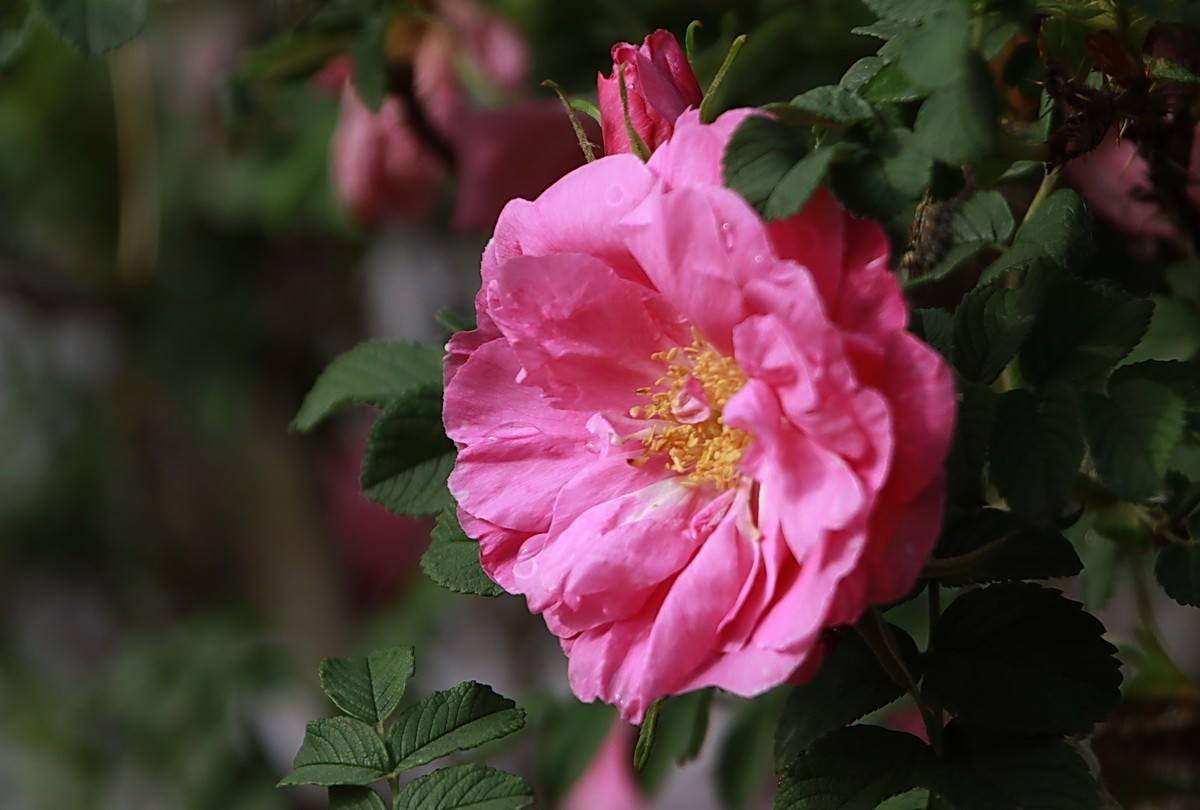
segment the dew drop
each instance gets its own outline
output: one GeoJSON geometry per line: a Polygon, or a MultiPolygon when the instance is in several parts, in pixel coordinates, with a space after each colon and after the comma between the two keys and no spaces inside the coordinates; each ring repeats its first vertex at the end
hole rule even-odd
{"type": "Polygon", "coordinates": [[[541,431],[536,427],[530,424],[522,423],[508,423],[496,427],[489,435],[488,439],[493,441],[500,440],[508,440],[534,437],[540,435],[541,431]]]}
{"type": "Polygon", "coordinates": [[[624,200],[624,189],[619,185],[612,185],[607,190],[605,194],[605,200],[609,205],[614,206],[618,205],[624,200]]]}

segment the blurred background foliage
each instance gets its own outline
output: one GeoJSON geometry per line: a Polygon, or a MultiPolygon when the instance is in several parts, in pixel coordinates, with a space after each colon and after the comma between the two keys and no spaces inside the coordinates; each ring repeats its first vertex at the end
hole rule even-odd
{"type": "MultiPolygon", "coordinates": [[[[423,220],[362,226],[337,200],[330,181],[330,155],[339,99],[309,77],[328,55],[283,80],[262,80],[281,39],[322,4],[313,0],[151,2],[144,36],[98,59],[84,59],[36,19],[0,78],[0,512],[0,808],[275,808],[321,806],[323,794],[274,790],[299,744],[305,720],[327,712],[312,677],[319,659],[403,642],[422,645],[418,694],[472,677],[526,704],[549,741],[578,732],[593,752],[601,737],[595,720],[564,710],[565,666],[540,624],[515,600],[452,599],[413,572],[431,525],[393,517],[359,497],[357,479],[366,423],[346,417],[308,438],[288,435],[287,425],[316,376],[335,355],[368,337],[443,340],[435,310],[469,311],[485,231],[453,232],[443,209],[423,220]]],[[[700,79],[712,78],[734,35],[750,35],[719,97],[723,108],[776,101],[837,79],[879,43],[850,31],[875,19],[855,0],[496,0],[487,4],[518,27],[530,47],[529,94],[553,99],[538,83],[549,77],[579,96],[593,95],[596,72],[611,70],[610,47],[664,26],[679,35],[697,18],[700,79]]],[[[1171,357],[1194,358],[1199,342],[1194,265],[1181,265],[1168,288],[1181,288],[1157,327],[1171,357]]],[[[507,755],[555,796],[583,762],[560,762],[526,741],[507,755]]],[[[1127,280],[1147,260],[1110,229],[1099,228],[1106,275],[1127,280]]],[[[706,780],[700,787],[679,785],[664,806],[717,807],[715,793],[706,780]]],[[[1157,280],[1136,290],[1165,294],[1157,280]]],[[[0,15],[25,1],[0,1],[0,15]]]]}

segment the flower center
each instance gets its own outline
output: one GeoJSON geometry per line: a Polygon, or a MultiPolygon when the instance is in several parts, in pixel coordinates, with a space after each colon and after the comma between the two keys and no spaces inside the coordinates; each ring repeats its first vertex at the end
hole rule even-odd
{"type": "Polygon", "coordinates": [[[633,463],[640,466],[653,456],[666,455],[665,468],[686,476],[685,486],[697,486],[709,482],[724,490],[735,487],[741,476],[738,464],[751,439],[751,434],[725,424],[722,417],[723,406],[746,384],[746,377],[732,358],[722,356],[693,328],[694,343],[687,347],[677,347],[653,354],[652,359],[666,364],[666,374],[651,387],[638,389],[637,394],[650,398],[649,405],[632,407],[630,416],[655,421],[642,440],[645,450],[633,463]]]}

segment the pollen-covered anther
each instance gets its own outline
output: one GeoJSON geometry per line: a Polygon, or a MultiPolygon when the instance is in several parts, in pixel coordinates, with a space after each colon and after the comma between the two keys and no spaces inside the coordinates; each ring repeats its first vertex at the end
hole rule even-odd
{"type": "Polygon", "coordinates": [[[746,377],[734,360],[718,352],[693,328],[693,343],[686,347],[675,347],[652,355],[652,359],[666,364],[666,373],[653,386],[636,390],[638,394],[649,398],[649,405],[633,407],[629,415],[654,422],[642,441],[646,450],[633,463],[639,467],[654,456],[665,456],[664,464],[667,469],[687,477],[684,485],[693,486],[710,483],[722,489],[734,488],[742,476],[737,466],[751,439],[750,433],[725,425],[722,415],[725,404],[746,384],[746,377]]]}

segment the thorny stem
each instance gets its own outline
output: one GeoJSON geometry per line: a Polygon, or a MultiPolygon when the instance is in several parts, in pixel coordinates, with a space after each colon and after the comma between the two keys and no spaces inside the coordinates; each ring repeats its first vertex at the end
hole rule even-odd
{"type": "Polygon", "coordinates": [[[594,162],[596,158],[595,150],[580,122],[570,99],[558,84],[550,79],[541,82],[541,86],[554,90],[565,108],[579,145],[588,163],[594,162]]]}
{"type": "Polygon", "coordinates": [[[896,645],[886,621],[877,607],[872,607],[855,627],[877,658],[887,674],[913,698],[922,716],[932,748],[939,757],[945,754],[942,738],[942,727],[940,715],[923,698],[896,645]]]}
{"type": "Polygon", "coordinates": [[[748,38],[743,34],[733,40],[724,60],[703,97],[700,106],[700,118],[702,123],[711,123],[713,119],[712,110],[715,103],[716,95],[728,72],[735,60],[740,50],[748,38]]]}

